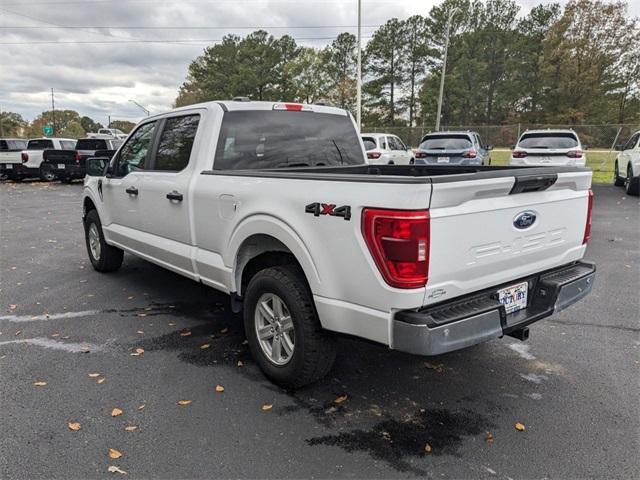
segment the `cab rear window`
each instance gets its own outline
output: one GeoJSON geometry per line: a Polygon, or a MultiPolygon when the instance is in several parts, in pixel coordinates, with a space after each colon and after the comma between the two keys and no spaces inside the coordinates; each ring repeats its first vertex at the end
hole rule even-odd
{"type": "Polygon", "coordinates": [[[41,140],[30,140],[28,143],[27,149],[30,150],[38,150],[53,149],[54,147],[53,143],[51,140],[43,139],[41,140]]]}
{"type": "Polygon", "coordinates": [[[517,147],[524,148],[564,149],[574,148],[578,146],[578,140],[574,133],[524,133],[517,147]]]}
{"type": "Polygon", "coordinates": [[[76,145],[76,150],[108,150],[109,148],[105,139],[79,139],[76,145]]]}
{"type": "Polygon", "coordinates": [[[369,151],[374,149],[378,147],[377,146],[375,139],[372,137],[363,137],[362,139],[366,151],[369,151]]]}
{"type": "Polygon", "coordinates": [[[215,155],[214,169],[220,170],[251,169],[268,169],[292,167],[303,167],[353,165],[364,164],[364,159],[359,136],[350,118],[346,116],[313,112],[285,111],[254,110],[225,112],[215,155]]]}

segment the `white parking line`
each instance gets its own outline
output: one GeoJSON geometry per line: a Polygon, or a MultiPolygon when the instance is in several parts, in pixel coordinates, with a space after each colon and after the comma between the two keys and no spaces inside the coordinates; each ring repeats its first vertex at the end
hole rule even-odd
{"type": "Polygon", "coordinates": [[[50,339],[45,337],[36,337],[36,338],[13,340],[0,342],[0,346],[8,344],[18,344],[22,343],[39,346],[45,348],[59,350],[61,350],[72,353],[84,353],[104,350],[105,345],[101,345],[84,343],[67,343],[50,339]]]}
{"type": "Polygon", "coordinates": [[[0,316],[0,320],[7,320],[10,322],[23,322],[38,321],[53,320],[91,316],[101,312],[98,310],[86,310],[88,311],[70,312],[52,314],[30,315],[10,315],[0,316]]]}

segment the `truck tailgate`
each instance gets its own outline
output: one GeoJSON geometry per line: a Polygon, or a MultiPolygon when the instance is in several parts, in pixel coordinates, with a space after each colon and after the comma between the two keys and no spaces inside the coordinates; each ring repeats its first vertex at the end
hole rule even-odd
{"type": "Polygon", "coordinates": [[[434,178],[430,208],[431,224],[429,277],[424,301],[425,305],[446,300],[492,286],[514,281],[526,276],[581,259],[587,246],[583,244],[587,216],[592,172],[586,171],[557,173],[557,180],[550,187],[537,191],[517,192],[515,176],[462,181],[439,182],[434,178]]]}

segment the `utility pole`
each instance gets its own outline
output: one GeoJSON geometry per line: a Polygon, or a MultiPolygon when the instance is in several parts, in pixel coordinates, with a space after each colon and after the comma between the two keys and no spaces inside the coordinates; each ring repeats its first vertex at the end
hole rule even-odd
{"type": "Polygon", "coordinates": [[[55,107],[54,94],[54,90],[55,89],[51,88],[51,92],[52,110],[52,136],[56,137],[55,136],[56,132],[55,127],[55,107]]]}
{"type": "Polygon", "coordinates": [[[111,126],[111,115],[108,115],[108,123],[107,128],[110,128],[111,126]]]}
{"type": "Polygon", "coordinates": [[[140,104],[134,100],[132,99],[128,100],[137,106],[145,112],[148,117],[150,115],[150,111],[140,104]]]}
{"type": "Polygon", "coordinates": [[[2,113],[2,109],[0,105],[0,137],[4,137],[4,133],[2,121],[3,120],[2,113]]]}
{"type": "Polygon", "coordinates": [[[361,6],[361,1],[363,0],[358,0],[358,16],[357,39],[357,125],[359,133],[361,130],[361,116],[362,102],[361,98],[362,82],[361,47],[361,17],[362,13],[361,6]]]}
{"type": "Polygon", "coordinates": [[[435,131],[439,131],[443,98],[444,86],[446,70],[447,58],[450,35],[450,31],[453,15],[457,12],[458,8],[454,8],[449,14],[446,25],[445,30],[445,40],[443,60],[439,93],[435,131]]]}

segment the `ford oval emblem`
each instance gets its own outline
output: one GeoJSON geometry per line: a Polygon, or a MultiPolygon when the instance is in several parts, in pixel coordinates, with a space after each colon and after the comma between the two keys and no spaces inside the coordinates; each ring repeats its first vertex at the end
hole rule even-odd
{"type": "Polygon", "coordinates": [[[530,211],[526,211],[518,214],[514,219],[513,224],[515,228],[520,229],[525,229],[531,226],[535,223],[537,216],[535,212],[530,211]]]}

